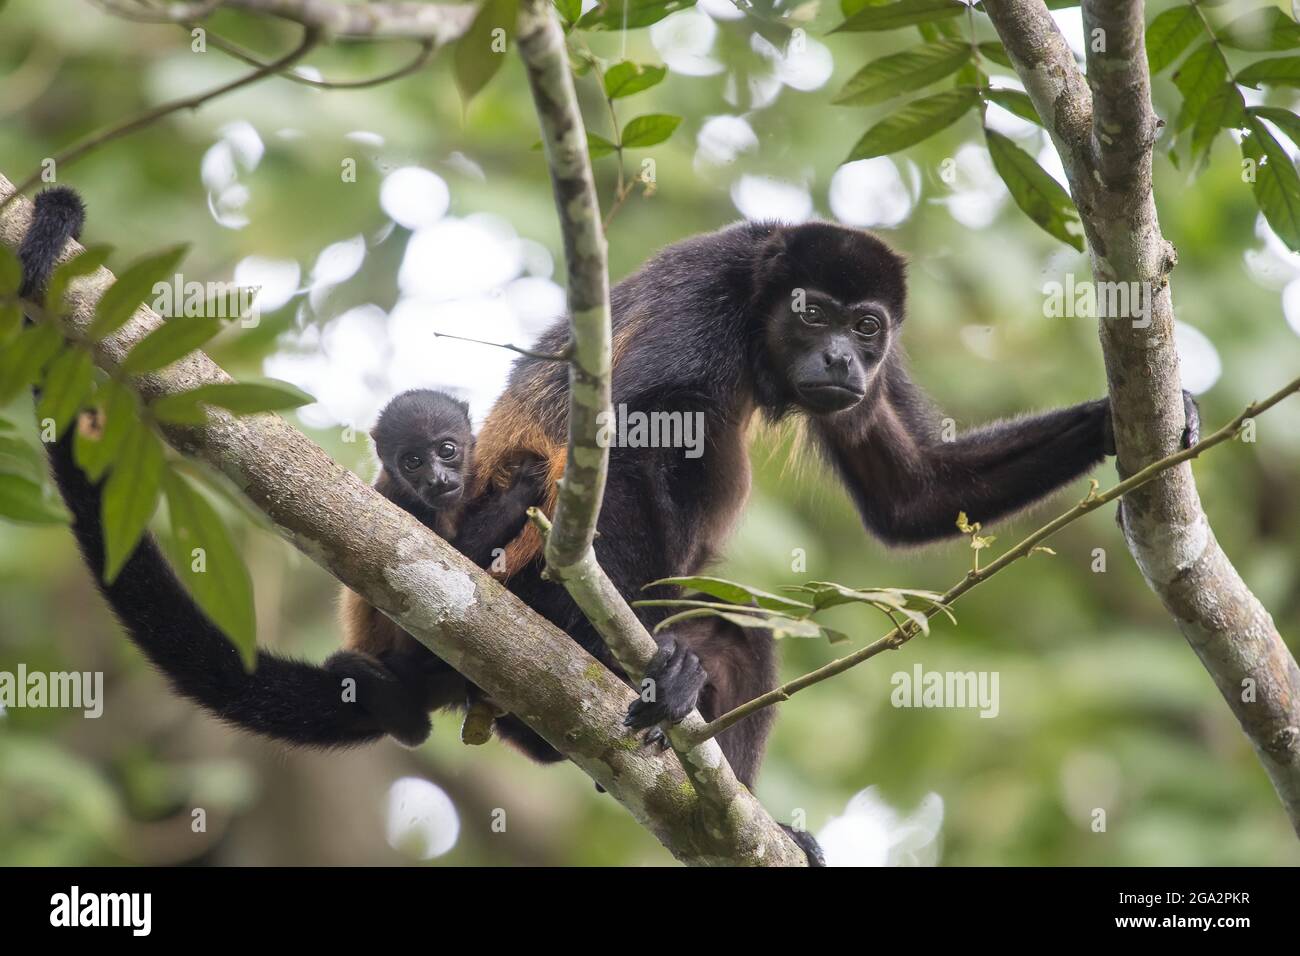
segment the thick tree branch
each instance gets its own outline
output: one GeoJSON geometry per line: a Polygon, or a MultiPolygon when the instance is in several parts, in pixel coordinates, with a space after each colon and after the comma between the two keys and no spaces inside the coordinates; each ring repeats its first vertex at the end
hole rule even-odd
{"type": "MultiPolygon", "coordinates": [[[[1176,450],[1184,425],[1169,278],[1177,252],[1161,235],[1151,184],[1151,149],[1156,128],[1143,40],[1143,6],[1140,0],[1083,0],[1088,72],[1086,83],[1041,0],[986,0],[986,8],[1059,152],[1084,226],[1095,281],[1135,283],[1143,290],[1144,315],[1104,318],[1099,329],[1109,384],[1120,474],[1128,475],[1176,450]]],[[[1300,671],[1271,619],[1219,547],[1201,506],[1189,466],[1171,470],[1124,498],[1121,511],[1127,544],[1147,580],[1200,658],[1252,742],[1296,830],[1300,834],[1300,671]]]]}
{"type": "MultiPolygon", "coordinates": [[[[540,122],[563,237],[568,275],[570,398],[568,455],[553,526],[537,511],[532,518],[544,535],[547,576],[563,584],[605,641],[623,671],[639,680],[658,647],[599,565],[592,547],[605,485],[609,452],[597,439],[602,415],[609,413],[611,398],[611,324],[605,238],[588,153],[585,129],[575,92],[564,36],[549,0],[523,0],[520,6],[518,40],[540,122]]],[[[708,830],[739,845],[760,839],[766,863],[791,865],[806,862],[803,852],[789,839],[732,772],[715,741],[684,745],[686,735],[704,726],[697,710],[667,734],[700,800],[703,824],[708,830]]]]}
{"type": "MultiPolygon", "coordinates": [[[[568,637],[535,614],[443,541],[336,463],[317,446],[278,417],[263,415],[235,418],[216,410],[202,427],[167,427],[165,437],[179,452],[203,460],[235,482],[287,540],[399,624],[543,736],[628,808],[677,858],[687,863],[756,865],[787,861],[786,839],[776,840],[764,813],[745,818],[741,806],[727,833],[711,829],[697,794],[673,757],[652,752],[622,726],[622,718],[633,698],[631,690],[568,637]]],[[[144,397],[151,400],[211,383],[229,381],[229,377],[201,352],[136,380],[144,397]]],[[[96,364],[116,370],[128,350],[163,321],[150,309],[141,306],[128,324],[96,346],[96,364]]],[[[113,275],[104,268],[72,283],[66,325],[70,332],[83,333],[113,275]]],[[[30,223],[31,203],[20,197],[0,217],[0,242],[16,250],[30,223]]],[[[0,175],[0,198],[13,192],[12,184],[0,175]]],[[[68,256],[81,248],[69,242],[68,256]]]]}
{"type": "Polygon", "coordinates": [[[409,2],[346,3],[335,0],[204,0],[192,3],[175,3],[151,7],[122,0],[92,0],[95,4],[116,16],[143,22],[164,23],[185,23],[204,19],[219,9],[237,9],[287,20],[321,32],[328,37],[382,39],[429,39],[439,47],[457,39],[467,30],[477,11],[476,5],[409,2]]]}

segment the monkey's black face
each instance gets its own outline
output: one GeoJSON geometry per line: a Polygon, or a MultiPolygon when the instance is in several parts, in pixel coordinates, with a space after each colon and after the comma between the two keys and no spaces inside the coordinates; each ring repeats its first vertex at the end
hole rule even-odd
{"type": "Polygon", "coordinates": [[[387,449],[381,450],[381,455],[390,474],[409,489],[410,493],[435,510],[443,510],[458,504],[464,493],[464,474],[467,469],[468,448],[463,444],[463,436],[452,434],[438,437],[428,443],[405,444],[387,455],[387,449]]]}
{"type": "Polygon", "coordinates": [[[402,393],[390,401],[383,411],[372,433],[378,455],[389,479],[402,494],[435,510],[445,510],[460,503],[473,452],[473,434],[467,406],[443,392],[421,389],[402,393]]]}
{"type": "Polygon", "coordinates": [[[887,305],[873,299],[846,303],[817,289],[796,289],[778,302],[767,326],[767,344],[776,368],[785,370],[787,385],[796,403],[813,414],[829,414],[849,409],[864,400],[870,381],[889,348],[891,317],[887,305]]]}

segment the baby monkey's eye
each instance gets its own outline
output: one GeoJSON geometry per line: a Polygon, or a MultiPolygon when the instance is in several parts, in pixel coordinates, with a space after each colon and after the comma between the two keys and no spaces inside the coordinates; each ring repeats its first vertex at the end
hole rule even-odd
{"type": "Polygon", "coordinates": [[[403,469],[407,471],[414,471],[419,469],[424,463],[423,457],[417,454],[408,454],[402,458],[401,463],[403,469]]]}
{"type": "Polygon", "coordinates": [[[805,324],[812,326],[822,326],[827,324],[827,319],[824,311],[822,307],[816,304],[808,304],[804,310],[799,313],[800,317],[805,324]]]}
{"type": "Polygon", "coordinates": [[[862,337],[872,337],[879,333],[882,327],[880,320],[873,316],[867,316],[860,321],[855,327],[855,332],[862,337]]]}
{"type": "Polygon", "coordinates": [[[457,452],[457,447],[453,442],[445,441],[438,446],[438,455],[443,460],[450,460],[454,458],[457,452]]]}

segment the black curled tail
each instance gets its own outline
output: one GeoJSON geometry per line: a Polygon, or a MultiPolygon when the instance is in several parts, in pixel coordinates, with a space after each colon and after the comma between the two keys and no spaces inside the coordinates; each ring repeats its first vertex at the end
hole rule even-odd
{"type": "MultiPolygon", "coordinates": [[[[100,515],[100,488],[91,484],[72,458],[71,430],[58,442],[47,445],[55,481],[73,516],[72,530],[93,577],[132,641],[166,677],[177,693],[195,702],[221,719],[246,730],[293,743],[324,747],[345,746],[377,739],[385,732],[359,703],[344,701],[343,675],[323,667],[259,652],[255,671],[247,672],[236,647],[199,609],[167,563],[152,535],[145,535],[112,584],[103,584],[103,536],[100,515]]],[[[367,688],[361,686],[350,699],[364,699],[367,688]]]]}
{"type": "MultiPolygon", "coordinates": [[[[58,442],[46,444],[54,480],[72,516],[72,529],[84,559],[100,589],[132,641],[167,678],[175,691],[236,727],[304,746],[341,747],[375,740],[388,731],[407,743],[417,743],[429,733],[428,717],[405,686],[380,663],[343,652],[321,667],[259,651],[255,671],[246,672],[237,648],[193,601],[162,555],[155,540],[147,533],[111,585],[103,582],[104,552],[100,487],[92,484],[74,461],[72,428],[58,442]],[[406,720],[402,726],[376,717],[399,707],[406,720]]],[[[18,253],[24,268],[23,296],[40,294],[66,241],[80,233],[85,209],[74,190],[56,187],[36,196],[34,219],[18,253]]]]}
{"type": "Polygon", "coordinates": [[[19,257],[23,270],[23,279],[19,296],[26,298],[43,290],[60,252],[68,240],[79,237],[85,218],[84,206],[76,191],[66,187],[53,187],[38,194],[35,199],[32,223],[20,246],[19,257]]]}

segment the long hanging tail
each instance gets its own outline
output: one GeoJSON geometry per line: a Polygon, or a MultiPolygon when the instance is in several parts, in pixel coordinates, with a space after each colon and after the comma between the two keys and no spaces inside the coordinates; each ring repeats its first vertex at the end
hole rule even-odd
{"type": "MultiPolygon", "coordinates": [[[[422,741],[429,734],[430,721],[416,694],[377,660],[346,652],[335,655],[323,667],[259,652],[255,671],[246,672],[236,647],[199,609],[170,568],[152,537],[146,534],[111,585],[103,583],[104,554],[100,488],[92,484],[72,459],[72,429],[57,442],[46,446],[56,484],[73,517],[72,529],[91,574],[132,641],[167,678],[177,693],[196,702],[222,720],[249,731],[293,743],[326,748],[348,746],[374,740],[389,732],[408,745],[422,741]],[[344,699],[344,678],[355,679],[355,693],[344,699]]],[[[40,293],[65,242],[79,234],[85,211],[76,192],[63,187],[46,190],[36,197],[34,219],[18,253],[24,269],[23,296],[40,293]]]]}

